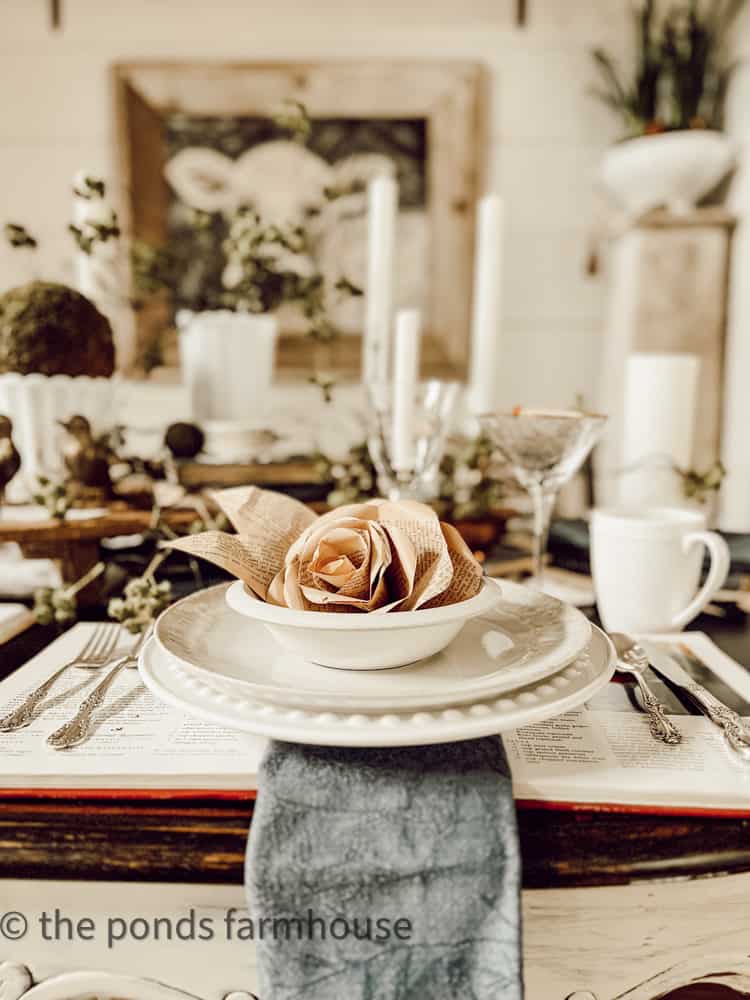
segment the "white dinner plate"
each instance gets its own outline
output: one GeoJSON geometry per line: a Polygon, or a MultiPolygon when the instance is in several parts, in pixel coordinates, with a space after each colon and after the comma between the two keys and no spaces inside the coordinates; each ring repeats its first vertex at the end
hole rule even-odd
{"type": "Polygon", "coordinates": [[[214,681],[197,676],[164,652],[152,636],[139,657],[139,669],[143,681],[156,697],[188,713],[224,727],[291,742],[316,745],[373,747],[424,745],[457,741],[491,735],[548,719],[580,706],[611,678],[615,665],[615,654],[611,643],[602,631],[592,626],[591,642],[579,657],[552,677],[493,698],[435,711],[424,710],[365,714],[304,709],[264,702],[245,695],[231,692],[214,681]]]}
{"type": "Polygon", "coordinates": [[[169,607],[156,622],[155,636],[160,648],[189,673],[240,695],[294,707],[371,712],[412,708],[437,708],[474,701],[544,679],[570,663],[590,643],[591,625],[578,610],[523,586],[503,582],[495,609],[468,622],[454,641],[438,654],[416,663],[387,670],[367,671],[332,669],[298,658],[280,648],[262,623],[240,616],[225,604],[226,584],[198,592],[169,607]]]}

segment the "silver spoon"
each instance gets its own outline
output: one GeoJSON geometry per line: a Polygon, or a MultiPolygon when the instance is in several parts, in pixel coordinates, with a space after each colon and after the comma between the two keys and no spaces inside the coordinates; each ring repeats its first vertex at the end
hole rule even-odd
{"type": "Polygon", "coordinates": [[[634,639],[622,633],[608,633],[617,651],[617,670],[634,676],[639,687],[648,717],[650,730],[654,738],[671,745],[680,744],[683,735],[667,716],[665,707],[659,702],[649,687],[643,675],[649,664],[646,652],[634,639]]]}

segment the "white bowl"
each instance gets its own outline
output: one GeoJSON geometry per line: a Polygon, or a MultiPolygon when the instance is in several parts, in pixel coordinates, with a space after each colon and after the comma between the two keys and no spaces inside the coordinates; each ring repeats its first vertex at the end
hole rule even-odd
{"type": "Polygon", "coordinates": [[[424,659],[440,651],[454,639],[468,620],[486,612],[501,599],[500,587],[495,581],[486,579],[476,597],[442,607],[412,611],[361,614],[332,612],[298,611],[265,603],[250,593],[239,580],[230,586],[226,594],[227,603],[233,610],[246,617],[262,622],[281,646],[299,657],[329,667],[352,670],[375,670],[401,666],[424,659]]]}
{"type": "Polygon", "coordinates": [[[601,166],[602,179],[607,187],[627,209],[636,213],[645,212],[657,207],[666,206],[675,213],[686,213],[718,184],[728,172],[735,158],[734,146],[726,135],[712,130],[690,129],[640,137],[616,144],[605,153],[601,166]]]}

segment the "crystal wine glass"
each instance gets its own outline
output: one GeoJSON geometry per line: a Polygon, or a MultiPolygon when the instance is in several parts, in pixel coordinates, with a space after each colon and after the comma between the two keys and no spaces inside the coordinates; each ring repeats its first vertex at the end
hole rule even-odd
{"type": "Polygon", "coordinates": [[[393,383],[368,383],[367,443],[370,456],[377,472],[379,490],[391,500],[428,500],[436,495],[438,488],[437,477],[451,423],[459,388],[458,383],[432,379],[415,384],[407,430],[409,440],[407,448],[398,445],[394,428],[394,402],[395,388],[393,383]]]}
{"type": "Polygon", "coordinates": [[[542,590],[544,564],[551,514],[557,494],[562,485],[569,480],[582,464],[602,433],[607,417],[580,411],[516,408],[510,411],[502,411],[481,415],[480,421],[483,428],[508,461],[517,480],[528,491],[532,502],[534,525],[533,561],[534,565],[534,584],[542,590]]]}

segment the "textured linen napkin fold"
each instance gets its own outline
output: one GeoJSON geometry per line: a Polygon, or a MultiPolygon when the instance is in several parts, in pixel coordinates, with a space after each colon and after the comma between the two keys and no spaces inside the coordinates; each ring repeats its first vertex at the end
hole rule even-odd
{"type": "Polygon", "coordinates": [[[514,802],[506,757],[499,736],[457,743],[390,749],[344,749],[271,742],[260,770],[258,798],[251,826],[246,865],[246,885],[257,950],[260,1000],[519,1000],[522,996],[520,932],[520,861],[514,802]]]}

